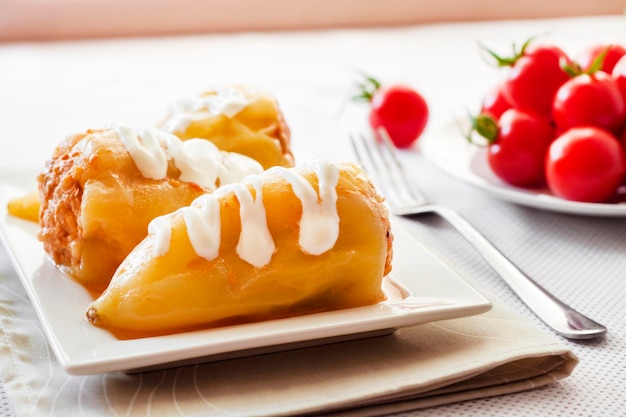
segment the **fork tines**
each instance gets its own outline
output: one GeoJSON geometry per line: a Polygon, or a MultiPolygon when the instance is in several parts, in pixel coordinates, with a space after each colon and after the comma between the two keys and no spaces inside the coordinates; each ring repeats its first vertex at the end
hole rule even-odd
{"type": "Polygon", "coordinates": [[[401,209],[412,207],[426,203],[414,179],[406,170],[399,157],[397,149],[386,131],[381,129],[378,133],[379,138],[361,133],[349,136],[357,161],[369,175],[385,196],[394,211],[404,211],[401,209]]]}

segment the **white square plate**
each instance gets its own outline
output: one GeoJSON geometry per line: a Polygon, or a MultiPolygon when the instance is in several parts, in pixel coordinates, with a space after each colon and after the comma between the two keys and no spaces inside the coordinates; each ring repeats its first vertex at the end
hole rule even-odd
{"type": "Polygon", "coordinates": [[[119,340],[106,331],[93,326],[84,319],[86,307],[93,299],[82,287],[59,271],[47,257],[37,237],[38,226],[34,223],[15,218],[7,214],[7,201],[34,190],[35,171],[0,172],[0,234],[40,319],[50,344],[60,364],[71,374],[90,374],[117,371],[131,372],[282,350],[390,333],[401,327],[484,313],[492,307],[490,302],[395,223],[393,229],[395,237],[393,271],[385,280],[386,301],[375,305],[268,321],[163,336],[129,340],[119,340]]]}

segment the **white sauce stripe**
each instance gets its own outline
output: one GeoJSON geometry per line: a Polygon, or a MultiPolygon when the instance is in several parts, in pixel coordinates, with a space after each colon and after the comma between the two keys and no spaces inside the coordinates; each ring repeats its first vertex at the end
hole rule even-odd
{"type": "Polygon", "coordinates": [[[133,129],[127,126],[119,125],[112,125],[111,129],[116,133],[122,143],[129,153],[144,177],[151,179],[162,179],[167,175],[168,159],[160,143],[158,136],[151,130],[145,129],[139,134],[133,129]]]}
{"type": "Polygon", "coordinates": [[[216,227],[213,225],[220,225],[220,206],[218,198],[207,198],[198,201],[193,205],[182,211],[191,244],[198,255],[209,260],[215,259],[219,254],[221,238],[221,227],[216,227]]]}
{"type": "Polygon", "coordinates": [[[320,255],[333,247],[339,234],[339,220],[336,208],[337,196],[335,188],[339,177],[338,166],[329,163],[315,162],[312,167],[318,178],[319,195],[308,181],[293,172],[283,168],[277,167],[270,169],[275,173],[290,183],[296,196],[300,199],[302,206],[302,214],[300,226],[299,244],[305,252],[314,255],[320,255]]]}
{"type": "Polygon", "coordinates": [[[234,188],[234,192],[240,204],[241,233],[237,247],[237,252],[241,259],[256,267],[262,267],[266,265],[270,262],[275,249],[275,244],[271,235],[267,224],[265,207],[263,200],[263,180],[258,176],[248,177],[248,181],[253,187],[255,191],[254,198],[247,186],[243,184],[234,188]]]}
{"type": "Polygon", "coordinates": [[[319,255],[331,249],[335,245],[339,235],[339,217],[337,211],[337,196],[336,189],[339,178],[339,168],[336,164],[326,161],[319,161],[310,166],[317,176],[319,192],[302,176],[294,170],[277,167],[270,169],[263,174],[248,177],[242,182],[221,187],[213,193],[200,196],[190,206],[153,220],[149,227],[149,233],[155,235],[155,256],[160,256],[167,252],[171,238],[171,219],[178,213],[182,213],[192,246],[198,255],[210,261],[218,257],[221,226],[219,206],[220,199],[230,192],[234,193],[240,205],[241,232],[237,247],[237,253],[241,259],[256,267],[260,268],[270,263],[275,248],[275,244],[269,230],[263,198],[263,176],[275,174],[287,181],[302,204],[302,216],[300,221],[299,242],[301,249],[308,254],[319,255]],[[164,221],[164,217],[170,220],[164,221]]]}
{"type": "Polygon", "coordinates": [[[204,96],[190,97],[182,99],[170,106],[170,117],[163,123],[162,130],[172,133],[185,131],[193,120],[201,120],[212,116],[223,115],[229,118],[233,118],[249,104],[249,100],[242,91],[236,88],[226,88],[222,89],[216,89],[214,94],[204,96]]]}
{"type": "Polygon", "coordinates": [[[143,129],[138,133],[130,127],[121,125],[112,125],[110,129],[116,133],[122,143],[128,151],[136,165],[144,177],[157,180],[166,178],[169,159],[181,171],[180,180],[188,182],[192,182],[212,190],[221,185],[237,182],[250,175],[260,173],[264,170],[257,161],[244,155],[222,151],[211,142],[204,139],[191,139],[184,141],[173,135],[156,129],[143,129]]]}
{"type": "Polygon", "coordinates": [[[167,215],[157,217],[150,222],[148,226],[148,233],[156,236],[156,239],[153,250],[155,256],[164,256],[169,250],[172,232],[172,217],[167,215]]]}

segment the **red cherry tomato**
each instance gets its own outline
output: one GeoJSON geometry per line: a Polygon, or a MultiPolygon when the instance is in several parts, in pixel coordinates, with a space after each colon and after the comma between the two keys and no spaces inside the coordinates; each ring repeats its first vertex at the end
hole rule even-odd
{"type": "Polygon", "coordinates": [[[626,104],[626,56],[624,56],[616,63],[611,73],[623,98],[626,104]]]}
{"type": "Polygon", "coordinates": [[[553,98],[560,86],[568,80],[569,76],[562,67],[563,63],[567,63],[570,61],[566,54],[559,47],[548,45],[527,48],[519,58],[513,64],[506,80],[506,93],[509,101],[515,107],[523,111],[535,113],[547,118],[551,116],[553,98]]]}
{"type": "Polygon", "coordinates": [[[610,74],[617,62],[626,54],[626,48],[617,44],[599,44],[591,47],[584,51],[584,52],[578,60],[578,63],[583,71],[588,71],[600,56],[604,55],[602,65],[597,69],[610,74]]]}
{"type": "Polygon", "coordinates": [[[536,186],[542,184],[545,178],[544,167],[547,150],[554,138],[554,131],[549,122],[542,117],[514,109],[510,109],[503,113],[499,121],[499,129],[495,140],[488,147],[488,163],[495,174],[507,183],[518,186],[536,186]]]}
{"type": "Polygon", "coordinates": [[[569,128],[588,125],[600,127],[617,133],[622,127],[626,113],[626,105],[615,81],[610,75],[600,71],[592,74],[583,74],[576,76],[561,86],[556,94],[553,105],[553,117],[559,131],[564,132],[569,128]]]}
{"type": "Polygon", "coordinates": [[[596,203],[605,201],[615,194],[624,178],[626,170],[626,162],[624,154],[616,137],[603,129],[592,127],[572,128],[560,136],[551,144],[546,160],[546,177],[549,188],[557,196],[570,200],[596,203]]]}
{"type": "Polygon", "coordinates": [[[420,136],[426,127],[429,115],[429,109],[427,103],[423,97],[410,87],[397,85],[379,89],[374,94],[371,100],[371,106],[369,120],[371,127],[376,131],[381,127],[385,129],[396,146],[400,148],[410,147],[420,136]]]}
{"type": "MultiPolygon", "coordinates": [[[[624,129],[619,136],[617,136],[618,141],[619,141],[623,152],[626,159],[626,129],[624,129]]],[[[625,180],[626,182],[626,177],[625,180]]]]}
{"type": "Polygon", "coordinates": [[[495,119],[499,119],[504,112],[512,107],[511,103],[508,100],[504,91],[504,84],[500,84],[490,90],[483,98],[481,109],[481,114],[489,114],[495,118],[495,119]]]}

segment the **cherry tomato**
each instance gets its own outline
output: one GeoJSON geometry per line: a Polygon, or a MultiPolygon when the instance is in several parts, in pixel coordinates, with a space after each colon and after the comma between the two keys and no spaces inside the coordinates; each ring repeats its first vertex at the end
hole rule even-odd
{"type": "Polygon", "coordinates": [[[626,56],[624,56],[616,63],[611,73],[623,98],[626,104],[626,56]]]}
{"type": "Polygon", "coordinates": [[[371,100],[371,108],[369,116],[370,125],[375,132],[381,127],[385,129],[396,146],[400,148],[410,147],[422,134],[427,124],[429,113],[428,105],[424,98],[411,87],[397,85],[379,89],[375,92],[371,100]]]}
{"type": "Polygon", "coordinates": [[[499,119],[504,112],[512,107],[511,103],[508,100],[504,91],[505,87],[504,84],[500,84],[490,90],[483,98],[481,106],[481,113],[485,114],[489,114],[495,118],[495,119],[499,119]]]}
{"type": "Polygon", "coordinates": [[[590,70],[594,63],[600,56],[604,55],[602,65],[597,69],[610,74],[617,62],[626,54],[626,48],[618,44],[599,44],[591,47],[584,51],[580,58],[578,59],[578,63],[584,72],[590,70]]]}
{"type": "Polygon", "coordinates": [[[369,123],[374,132],[385,129],[393,143],[400,148],[406,148],[412,145],[422,134],[427,124],[429,116],[429,110],[426,100],[416,91],[408,86],[400,85],[384,86],[374,77],[364,75],[364,81],[359,86],[358,94],[352,97],[352,101],[366,101],[370,104],[369,123]]]}
{"type": "Polygon", "coordinates": [[[626,105],[615,80],[609,75],[600,71],[592,74],[583,74],[576,76],[561,86],[556,94],[553,105],[553,116],[559,132],[563,132],[570,128],[585,125],[597,126],[617,133],[623,125],[626,114],[626,105]]]}
{"type": "MultiPolygon", "coordinates": [[[[625,158],[626,158],[626,129],[624,129],[619,136],[617,136],[618,139],[622,148],[625,158]]],[[[625,180],[626,182],[626,177],[625,180]]]]}
{"type": "Polygon", "coordinates": [[[506,93],[509,101],[515,107],[523,111],[535,113],[547,118],[551,118],[552,102],[557,91],[570,77],[561,66],[570,61],[566,54],[559,47],[548,45],[534,47],[530,46],[513,63],[506,80],[506,93]]]}
{"type": "Polygon", "coordinates": [[[520,186],[536,186],[545,182],[544,167],[547,150],[554,139],[554,131],[550,123],[542,117],[515,109],[510,109],[503,113],[498,123],[499,128],[496,138],[488,147],[487,159],[490,166],[496,175],[509,184],[520,186]]]}
{"type": "Polygon", "coordinates": [[[626,172],[626,162],[624,154],[616,137],[607,131],[596,127],[581,127],[571,129],[560,136],[551,144],[546,160],[546,177],[549,188],[557,196],[570,200],[596,203],[605,201],[615,194],[623,180],[626,172]]]}

